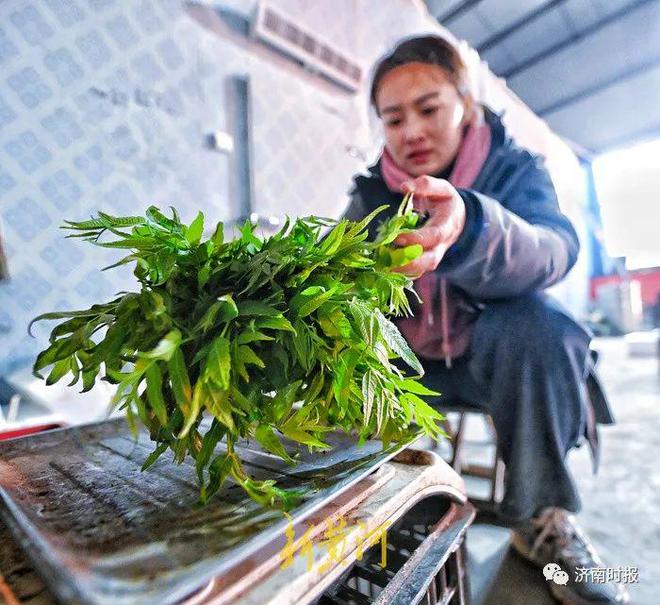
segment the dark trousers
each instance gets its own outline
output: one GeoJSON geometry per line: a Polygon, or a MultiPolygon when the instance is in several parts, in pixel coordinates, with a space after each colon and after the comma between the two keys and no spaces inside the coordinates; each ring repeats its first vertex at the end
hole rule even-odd
{"type": "Polygon", "coordinates": [[[580,508],[579,495],[565,462],[567,452],[581,441],[585,430],[587,402],[586,378],[590,336],[557,302],[542,293],[488,303],[477,320],[468,352],[447,370],[443,361],[422,360],[426,373],[424,379],[426,385],[443,394],[434,404],[441,410],[458,398],[491,415],[497,434],[498,444],[507,469],[506,489],[501,507],[501,515],[512,522],[527,520],[545,506],[558,506],[576,513],[580,508]]]}

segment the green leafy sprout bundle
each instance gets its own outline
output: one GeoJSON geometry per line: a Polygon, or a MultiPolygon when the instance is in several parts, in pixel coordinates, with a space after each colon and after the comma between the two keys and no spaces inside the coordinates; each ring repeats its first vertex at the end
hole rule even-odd
{"type": "Polygon", "coordinates": [[[359,222],[308,217],[286,222],[277,234],[261,239],[248,221],[240,230],[240,237],[226,241],[221,221],[209,239],[203,239],[204,216],[201,212],[190,225],[182,224],[174,208],[170,219],[152,205],[143,217],[115,217],[99,212],[97,217],[83,222],[66,222],[73,235],[103,247],[125,249],[131,253],[110,268],[134,262],[140,289],[82,311],[46,313],[33,320],[63,320],[51,331],[49,347],[39,354],[33,367],[36,375],[49,366],[48,385],[72,374],[71,386],[81,381],[85,392],[100,378],[118,386],[111,404],[124,410],[132,430],[136,433],[138,418],[147,428],[156,446],[142,468],[148,468],[169,448],[179,464],[189,454],[195,461],[203,503],[231,476],[256,502],[290,508],[301,494],[279,488],[273,480],[255,480],[247,474],[235,446],[240,438],[255,439],[263,448],[294,465],[279,436],[316,450],[329,449],[323,435],[337,429],[358,434],[360,442],[378,436],[386,446],[422,432],[436,439],[443,433],[436,422],[443,418],[419,396],[436,395],[417,381],[424,369],[388,316],[411,314],[406,291],[413,292],[410,278],[390,270],[421,255],[421,246],[396,247],[391,244],[399,234],[414,227],[418,219],[407,196],[396,215],[380,225],[375,241],[367,241],[369,224],[385,205],[359,222]],[[400,359],[415,372],[408,376],[392,361],[400,359]],[[215,447],[224,440],[225,448],[218,454],[215,447]]]}

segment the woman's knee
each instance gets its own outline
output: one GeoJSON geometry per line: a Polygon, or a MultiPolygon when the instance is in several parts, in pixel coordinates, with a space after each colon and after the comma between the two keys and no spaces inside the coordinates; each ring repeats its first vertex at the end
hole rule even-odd
{"type": "Polygon", "coordinates": [[[473,339],[473,350],[495,349],[500,352],[517,357],[533,357],[547,358],[554,353],[570,352],[572,356],[577,351],[586,356],[590,339],[589,334],[555,301],[546,295],[538,293],[490,303],[482,312],[476,324],[473,339]]]}

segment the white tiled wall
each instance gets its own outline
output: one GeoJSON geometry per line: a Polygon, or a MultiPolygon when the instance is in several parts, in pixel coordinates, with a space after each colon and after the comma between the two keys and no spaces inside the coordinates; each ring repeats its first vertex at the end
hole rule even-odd
{"type": "MultiPolygon", "coordinates": [[[[129,270],[99,272],[113,255],[74,240],[65,240],[59,227],[65,219],[81,219],[100,209],[115,214],[137,214],[153,203],[165,207],[175,205],[188,220],[201,208],[212,221],[234,219],[240,214],[230,178],[230,158],[204,146],[206,134],[232,128],[226,111],[227,77],[247,74],[251,81],[255,210],[264,214],[340,214],[352,174],[363,164],[345,151],[347,146],[364,144],[364,99],[326,84],[254,41],[230,30],[221,16],[212,15],[221,33],[195,18],[180,0],[6,0],[0,4],[0,217],[12,280],[0,286],[0,374],[31,360],[47,328],[37,329],[41,339],[28,338],[25,326],[36,315],[47,310],[81,308],[133,286],[129,270]]],[[[359,60],[364,39],[373,40],[369,47],[378,47],[377,24],[365,23],[363,32],[354,26],[357,12],[380,3],[339,0],[331,2],[282,1],[279,6],[359,60]]],[[[217,2],[217,13],[252,20],[257,2],[217,2]]]]}
{"type": "MultiPolygon", "coordinates": [[[[65,219],[83,219],[99,209],[115,214],[137,214],[151,204],[176,206],[187,220],[202,208],[210,221],[236,219],[239,213],[229,157],[204,146],[209,132],[232,129],[226,105],[227,77],[249,75],[252,92],[252,131],[255,210],[265,215],[338,215],[343,209],[352,175],[373,158],[375,137],[369,127],[366,94],[349,94],[311,74],[239,31],[254,18],[256,0],[184,3],[180,0],[5,0],[0,3],[0,214],[12,280],[0,286],[0,375],[31,362],[47,331],[46,325],[37,328],[38,339],[29,338],[25,329],[31,318],[44,311],[81,308],[135,286],[127,268],[100,273],[99,268],[111,263],[112,254],[75,240],[65,240],[59,227],[65,219]],[[358,148],[358,158],[347,153],[349,147],[358,148]]],[[[413,0],[273,0],[273,4],[368,68],[383,51],[404,35],[440,29],[413,0]]]]}

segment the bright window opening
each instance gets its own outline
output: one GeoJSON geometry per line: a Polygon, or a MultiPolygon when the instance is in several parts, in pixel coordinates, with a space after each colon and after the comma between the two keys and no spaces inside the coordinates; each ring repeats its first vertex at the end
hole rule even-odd
{"type": "Polygon", "coordinates": [[[603,154],[594,159],[593,166],[596,190],[601,207],[605,242],[608,254],[613,257],[626,256],[626,268],[631,269],[660,266],[660,139],[603,154]]]}

